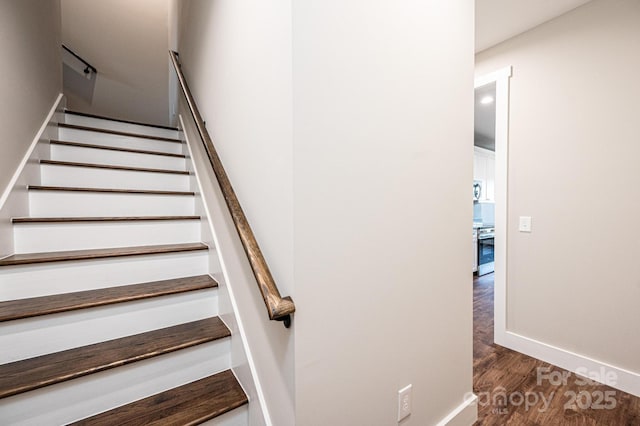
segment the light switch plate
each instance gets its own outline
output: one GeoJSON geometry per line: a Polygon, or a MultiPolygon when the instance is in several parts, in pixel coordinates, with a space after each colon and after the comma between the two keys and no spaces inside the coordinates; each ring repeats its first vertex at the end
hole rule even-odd
{"type": "Polygon", "coordinates": [[[522,232],[526,232],[530,233],[532,229],[531,220],[532,220],[530,216],[520,216],[519,219],[519,231],[522,232]]]}

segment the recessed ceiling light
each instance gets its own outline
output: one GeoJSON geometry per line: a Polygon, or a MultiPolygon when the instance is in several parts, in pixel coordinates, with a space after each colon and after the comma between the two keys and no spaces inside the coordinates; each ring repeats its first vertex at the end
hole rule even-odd
{"type": "Polygon", "coordinates": [[[484,96],[480,101],[481,104],[489,104],[493,103],[494,99],[492,96],[484,96]]]}

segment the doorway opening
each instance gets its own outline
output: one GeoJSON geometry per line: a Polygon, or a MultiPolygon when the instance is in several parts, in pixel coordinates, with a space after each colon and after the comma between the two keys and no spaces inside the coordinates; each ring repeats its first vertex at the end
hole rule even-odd
{"type": "Polygon", "coordinates": [[[478,124],[474,126],[474,176],[485,181],[484,196],[480,195],[480,199],[474,202],[474,217],[482,218],[483,224],[493,225],[493,229],[488,231],[490,241],[481,244],[480,231],[478,229],[478,257],[482,255],[481,248],[487,251],[482,260],[487,264],[491,259],[494,263],[480,272],[487,272],[493,269],[493,291],[494,341],[498,344],[503,344],[506,333],[507,320],[506,315],[507,259],[507,202],[509,89],[509,80],[513,71],[510,66],[474,79],[474,86],[477,100],[476,113],[478,124]]]}
{"type": "Polygon", "coordinates": [[[474,118],[474,150],[473,173],[474,184],[473,211],[473,233],[476,254],[474,268],[474,273],[480,277],[494,272],[495,263],[494,256],[495,212],[495,138],[496,110],[495,106],[496,90],[496,83],[492,82],[475,89],[474,118]]]}

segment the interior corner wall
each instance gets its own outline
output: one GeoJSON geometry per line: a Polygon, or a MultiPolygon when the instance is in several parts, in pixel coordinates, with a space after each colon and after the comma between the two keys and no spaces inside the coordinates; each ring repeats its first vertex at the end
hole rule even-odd
{"type": "Polygon", "coordinates": [[[412,413],[401,425],[435,425],[463,403],[465,394],[472,391],[472,273],[468,265],[471,257],[473,122],[473,1],[455,0],[421,2],[316,0],[293,1],[295,278],[296,418],[298,425],[363,425],[380,426],[397,424],[398,389],[413,384],[412,413]]]}
{"type": "Polygon", "coordinates": [[[633,0],[595,0],[571,12],[477,55],[477,75],[511,65],[509,127],[507,331],[640,375],[640,337],[638,333],[640,289],[637,266],[640,255],[640,237],[636,225],[640,210],[638,194],[640,148],[638,111],[640,63],[640,2],[633,0]],[[532,233],[520,233],[517,228],[519,216],[532,216],[532,233]]]}
{"type": "Polygon", "coordinates": [[[62,42],[98,69],[95,84],[88,94],[77,94],[65,87],[65,94],[68,100],[67,105],[70,109],[118,118],[164,125],[169,124],[171,120],[169,108],[169,0],[62,0],[62,42]]]}
{"type": "Polygon", "coordinates": [[[0,105],[0,128],[2,128],[2,153],[0,157],[0,195],[4,192],[56,99],[62,91],[62,82],[60,4],[59,0],[43,2],[38,0],[0,0],[0,49],[4,58],[0,63],[0,95],[3,101],[0,105]]]}

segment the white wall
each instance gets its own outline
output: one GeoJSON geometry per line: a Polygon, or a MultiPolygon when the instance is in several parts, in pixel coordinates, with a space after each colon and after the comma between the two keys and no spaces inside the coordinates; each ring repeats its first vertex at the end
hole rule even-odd
{"type": "Polygon", "coordinates": [[[469,270],[472,206],[469,193],[472,181],[473,123],[473,2],[461,1],[377,1],[303,0],[294,2],[294,161],[296,348],[296,412],[298,425],[396,425],[397,391],[409,383],[413,385],[413,415],[401,424],[421,426],[434,424],[463,402],[463,395],[472,390],[472,284],[469,270]]]}
{"type": "MultiPolygon", "coordinates": [[[[3,100],[0,104],[0,127],[2,131],[0,162],[0,258],[13,253],[14,245],[11,217],[25,215],[28,211],[28,199],[25,191],[27,178],[36,183],[39,178],[38,169],[31,164],[27,164],[22,174],[18,174],[19,166],[27,159],[30,148],[35,140],[47,140],[57,133],[57,127],[43,125],[50,111],[58,101],[62,86],[60,1],[43,2],[32,0],[18,1],[0,0],[0,49],[5,57],[0,63],[0,95],[3,100]]],[[[33,157],[47,154],[36,149],[33,157]]],[[[57,121],[57,115],[52,121],[57,121]]]]}
{"type": "MultiPolygon", "coordinates": [[[[169,0],[168,23],[168,48],[173,51],[177,51],[179,48],[179,40],[180,24],[183,4],[182,0],[169,0]]],[[[179,89],[179,85],[176,74],[173,70],[173,65],[169,62],[169,102],[170,126],[178,126],[178,115],[179,89]]]]}
{"type": "Polygon", "coordinates": [[[0,104],[0,126],[2,133],[0,163],[0,194],[4,191],[41,126],[58,95],[62,91],[61,58],[60,1],[43,2],[36,0],[0,0],[0,49],[3,53],[3,59],[0,63],[0,95],[3,100],[0,104]]]}
{"type": "MultiPolygon", "coordinates": [[[[181,16],[179,51],[184,71],[217,149],[282,294],[289,295],[293,292],[292,120],[291,103],[291,19],[289,2],[256,0],[195,0],[182,1],[177,11],[181,16]]],[[[266,387],[266,396],[274,425],[292,425],[294,416],[294,395],[293,332],[284,328],[281,323],[270,321],[254,280],[247,282],[230,277],[229,285],[233,286],[240,308],[240,314],[249,332],[247,336],[252,347],[261,381],[266,387]]]]}
{"type": "MultiPolygon", "coordinates": [[[[507,326],[509,331],[584,357],[640,374],[640,337],[638,333],[640,289],[637,268],[640,246],[636,223],[640,213],[637,184],[640,174],[637,160],[640,156],[638,109],[640,64],[638,45],[640,41],[640,2],[633,0],[596,0],[569,13],[480,54],[476,58],[478,75],[509,65],[513,66],[510,92],[508,237],[507,326]],[[518,233],[518,216],[532,216],[532,234],[518,233]]],[[[636,389],[640,393],[640,380],[636,379],[636,389]]]]}
{"type": "Polygon", "coordinates": [[[169,73],[167,52],[169,47],[168,24],[169,0],[62,0],[62,39],[65,44],[98,69],[92,100],[88,100],[65,88],[69,108],[86,112],[157,124],[166,124],[170,123],[169,108],[169,73]]]}
{"type": "Polygon", "coordinates": [[[469,189],[472,181],[473,101],[473,6],[465,1],[398,2],[276,1],[191,0],[183,3],[179,49],[182,65],[228,173],[283,295],[292,295],[297,307],[291,331],[269,322],[256,288],[242,288],[236,292],[274,425],[395,424],[398,389],[411,382],[414,387],[414,413],[403,425],[433,425],[463,403],[463,395],[472,390],[472,285],[468,267],[472,215],[469,189]]]}

